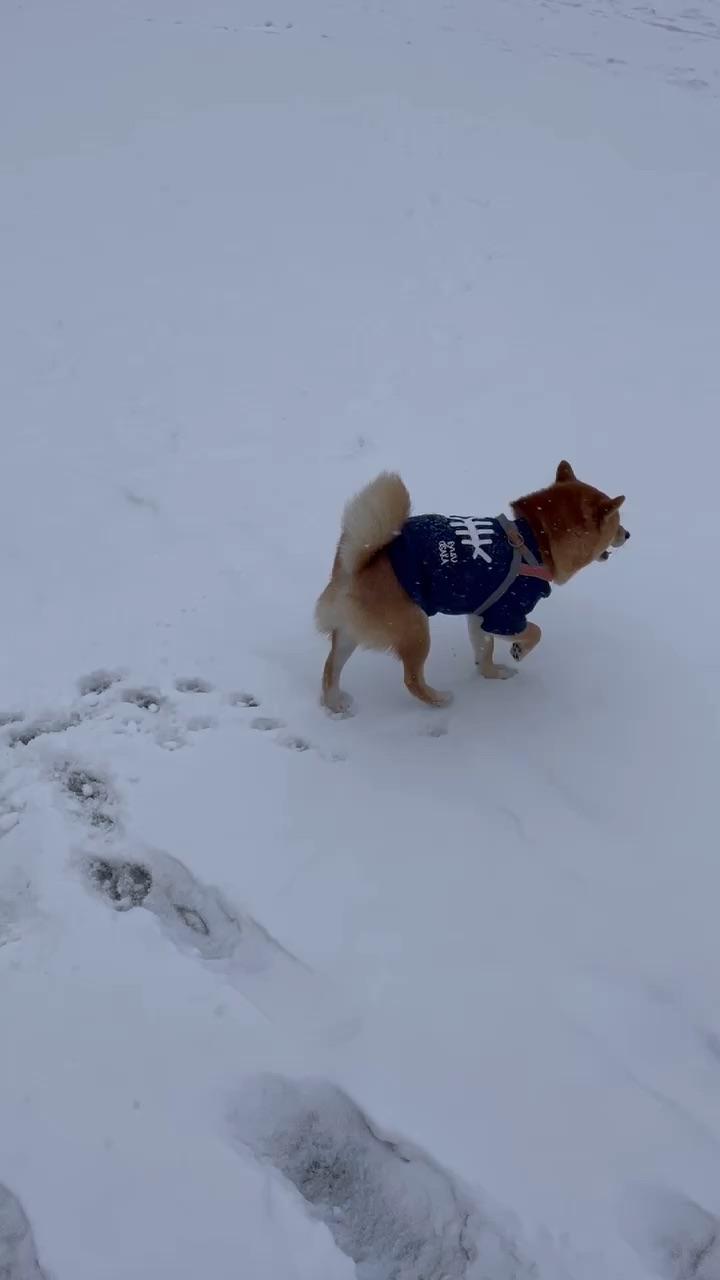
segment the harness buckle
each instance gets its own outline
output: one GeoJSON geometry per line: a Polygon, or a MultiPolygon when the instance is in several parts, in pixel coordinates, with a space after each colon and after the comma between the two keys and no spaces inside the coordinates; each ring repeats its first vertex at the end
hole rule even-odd
{"type": "Polygon", "coordinates": [[[525,541],[517,526],[510,524],[506,530],[507,539],[510,545],[519,550],[525,547],[525,541]]]}

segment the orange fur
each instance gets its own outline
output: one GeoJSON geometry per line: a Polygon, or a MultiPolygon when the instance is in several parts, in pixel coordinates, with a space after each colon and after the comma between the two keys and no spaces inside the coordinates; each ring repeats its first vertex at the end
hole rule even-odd
{"type": "MultiPolygon", "coordinates": [[[[331,577],[316,606],[316,626],[331,638],[331,648],[323,671],[322,702],[332,712],[347,713],[352,701],[339,687],[341,671],[356,647],[392,652],[403,664],[405,685],[416,698],[432,706],[446,705],[450,696],[428,686],[423,670],[430,648],[429,619],[400,586],[385,550],[410,514],[410,498],[400,476],[385,472],[347,503],[331,577]]],[[[512,503],[513,512],[530,523],[554,583],[561,584],[629,537],[620,524],[619,509],[625,498],[612,498],[577,479],[567,461],[558,465],[555,483],[512,503]]],[[[496,678],[513,673],[492,663],[492,636],[482,636],[471,626],[471,640],[482,675],[496,678]]],[[[511,637],[513,656],[519,661],[538,644],[542,634],[536,624],[530,622],[521,636],[511,637]]]]}
{"type": "Polygon", "coordinates": [[[620,529],[619,509],[625,500],[623,495],[612,499],[597,489],[578,480],[567,461],[558,465],[555,484],[511,503],[514,514],[528,520],[538,540],[544,562],[552,570],[553,580],[560,586],[581,569],[588,566],[613,544],[620,529]]]}

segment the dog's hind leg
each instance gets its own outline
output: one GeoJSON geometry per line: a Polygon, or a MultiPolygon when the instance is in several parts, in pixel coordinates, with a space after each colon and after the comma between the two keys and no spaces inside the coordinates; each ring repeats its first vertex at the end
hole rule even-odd
{"type": "Polygon", "coordinates": [[[483,630],[480,619],[475,615],[469,615],[467,619],[470,642],[474,652],[476,665],[481,675],[487,679],[506,679],[516,675],[516,669],[501,664],[497,664],[493,662],[494,644],[494,637],[483,630]]]}
{"type": "Polygon", "coordinates": [[[447,706],[452,700],[452,694],[437,691],[426,683],[424,672],[424,665],[430,649],[430,631],[426,615],[419,608],[414,611],[412,622],[401,642],[395,646],[395,650],[404,666],[404,681],[410,693],[424,703],[437,707],[447,706]]]}
{"type": "Polygon", "coordinates": [[[331,634],[331,647],[323,672],[321,702],[331,713],[348,715],[352,707],[352,698],[340,689],[339,682],[341,673],[345,665],[357,647],[356,643],[347,633],[335,628],[331,634]]]}

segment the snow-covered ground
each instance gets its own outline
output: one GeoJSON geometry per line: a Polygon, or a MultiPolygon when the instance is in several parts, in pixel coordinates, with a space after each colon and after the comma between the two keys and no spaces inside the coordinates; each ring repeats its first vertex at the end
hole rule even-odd
{"type": "Polygon", "coordinates": [[[19,1280],[650,1280],[720,1280],[720,1081],[718,769],[720,690],[717,484],[720,371],[720,19],[717,0],[250,0],[9,0],[0,8],[0,376],[2,415],[0,722],[0,1276],[19,1280]],[[316,701],[324,644],[312,629],[313,600],[326,581],[344,498],[383,467],[400,468],[420,510],[498,512],[510,498],[550,480],[563,455],[593,484],[626,495],[630,546],[558,592],[538,612],[546,640],[509,684],[478,681],[461,621],[436,619],[429,678],[456,693],[452,709],[434,713],[411,701],[391,660],[364,654],[347,668],[357,717],[328,719],[316,701]]]}

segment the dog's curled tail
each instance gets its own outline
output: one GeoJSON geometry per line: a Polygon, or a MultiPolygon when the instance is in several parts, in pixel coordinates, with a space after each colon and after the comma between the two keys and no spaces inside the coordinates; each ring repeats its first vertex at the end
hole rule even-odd
{"type": "Polygon", "coordinates": [[[352,498],[348,502],[344,510],[342,521],[342,530],[338,551],[340,565],[346,573],[351,574],[361,569],[398,534],[410,515],[411,501],[407,488],[398,474],[384,471],[352,498]]]}

